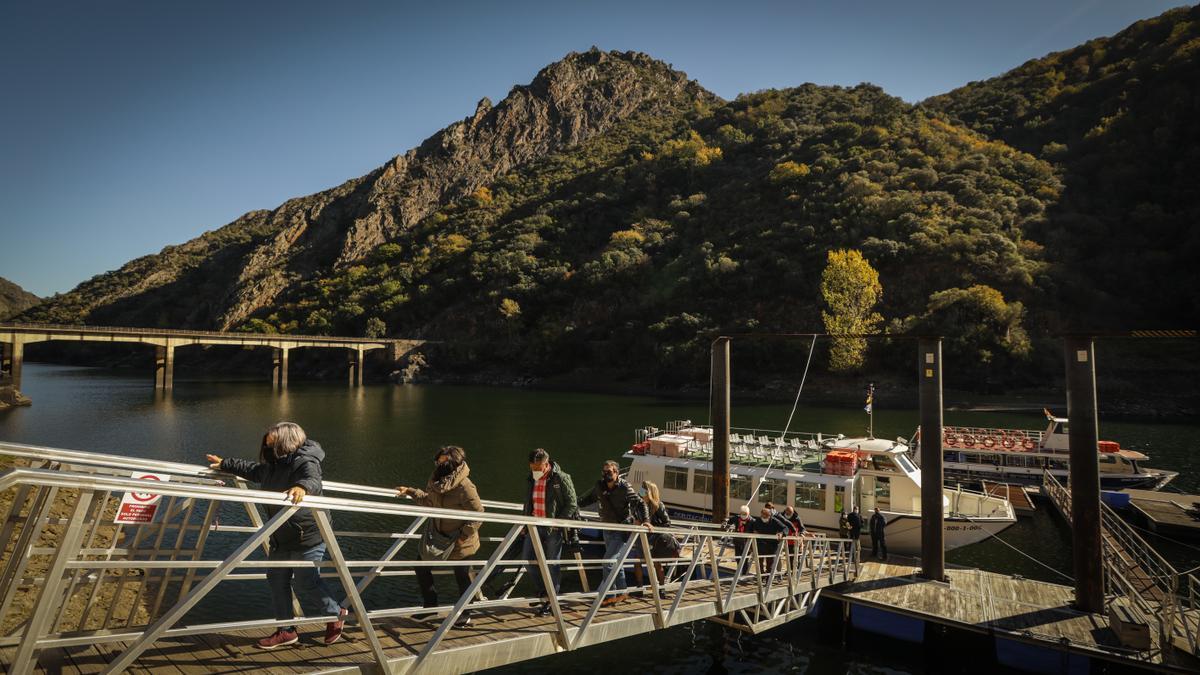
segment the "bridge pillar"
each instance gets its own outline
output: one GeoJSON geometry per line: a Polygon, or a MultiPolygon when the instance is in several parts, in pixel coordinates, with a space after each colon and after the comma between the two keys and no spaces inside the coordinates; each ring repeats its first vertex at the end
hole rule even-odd
{"type": "Polygon", "coordinates": [[[1075,580],[1075,606],[1082,611],[1100,613],[1104,611],[1104,591],[1102,553],[1100,489],[1098,458],[1098,431],[1093,339],[1089,336],[1068,336],[1065,341],[1067,400],[1069,427],[1068,431],[1071,503],[1073,568],[1075,580]]]}
{"type": "Polygon", "coordinates": [[[18,336],[13,343],[5,343],[6,358],[8,366],[8,373],[11,379],[10,384],[17,389],[21,388],[24,344],[18,336]]]}
{"type": "MultiPolygon", "coordinates": [[[[919,342],[919,402],[921,477],[921,541],[922,577],[936,581],[945,581],[943,490],[943,428],[942,347],[940,338],[921,338],[919,342]]],[[[870,514],[862,514],[865,519],[870,514]]]]}
{"type": "Polygon", "coordinates": [[[166,346],[156,346],[156,359],[155,388],[158,390],[173,390],[173,384],[174,352],[175,347],[168,342],[166,346]]]}
{"type": "Polygon", "coordinates": [[[350,358],[348,366],[348,383],[351,387],[363,385],[363,368],[364,350],[360,347],[351,348],[350,358]]]}
{"type": "Polygon", "coordinates": [[[273,349],[273,386],[280,388],[286,388],[288,385],[289,353],[290,349],[286,347],[273,349]]]}

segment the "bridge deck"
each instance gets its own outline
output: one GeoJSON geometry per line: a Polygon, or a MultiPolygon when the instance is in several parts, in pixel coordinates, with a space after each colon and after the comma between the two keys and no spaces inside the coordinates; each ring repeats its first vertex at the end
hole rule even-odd
{"type": "MultiPolygon", "coordinates": [[[[348,624],[343,641],[328,647],[321,642],[325,625],[298,623],[301,639],[299,645],[267,651],[256,648],[255,641],[267,632],[238,630],[206,635],[169,637],[160,640],[139,658],[129,672],[155,675],[166,674],[265,672],[269,673],[372,672],[375,664],[370,646],[356,626],[348,624]]],[[[476,611],[471,627],[451,630],[425,665],[428,672],[459,673],[499,666],[562,651],[558,643],[558,629],[553,615],[537,617],[533,608],[498,608],[476,611]]],[[[600,609],[588,631],[589,645],[655,630],[656,604],[648,598],[632,598],[617,606],[600,609]]],[[[46,649],[39,655],[37,672],[70,675],[100,673],[125,648],[125,643],[114,642],[81,647],[46,649]]],[[[403,670],[435,632],[441,618],[424,621],[406,618],[374,619],[381,641],[394,666],[403,670]]],[[[712,580],[691,580],[671,625],[717,616],[712,580]]],[[[757,604],[757,584],[753,578],[742,578],[729,609],[750,609],[757,604]]],[[[580,603],[564,609],[564,620],[577,626],[587,614],[588,604],[580,603]]],[[[777,579],[767,598],[787,598],[788,588],[777,579]]],[[[0,649],[0,663],[10,663],[16,648],[0,649]]],[[[729,581],[722,581],[723,594],[729,592],[729,581]]],[[[805,575],[806,586],[812,583],[811,575],[805,575]]]]}

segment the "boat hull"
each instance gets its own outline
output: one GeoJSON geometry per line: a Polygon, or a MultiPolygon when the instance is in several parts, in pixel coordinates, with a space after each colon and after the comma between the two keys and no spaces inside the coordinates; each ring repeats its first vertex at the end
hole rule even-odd
{"type": "MultiPolygon", "coordinates": [[[[1022,485],[1041,485],[1042,475],[1041,471],[1034,473],[1008,470],[1004,467],[995,467],[994,472],[974,466],[967,468],[957,467],[947,462],[944,466],[944,474],[947,482],[959,481],[968,482],[976,482],[983,480],[1022,485]]],[[[1101,489],[1108,490],[1138,489],[1159,490],[1177,476],[1176,472],[1163,471],[1154,473],[1132,474],[1100,474],[1101,489]]],[[[1051,473],[1063,484],[1067,484],[1069,480],[1069,472],[1064,471],[1060,472],[1055,471],[1051,473]]]]}

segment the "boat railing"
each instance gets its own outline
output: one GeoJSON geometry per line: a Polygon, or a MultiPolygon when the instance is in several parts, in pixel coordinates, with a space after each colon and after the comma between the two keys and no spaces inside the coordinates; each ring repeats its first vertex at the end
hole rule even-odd
{"type": "MultiPolygon", "coordinates": [[[[752,427],[730,427],[731,435],[736,435],[744,439],[751,438],[756,442],[761,438],[765,438],[773,443],[779,439],[787,441],[794,438],[798,440],[818,442],[838,438],[840,434],[830,433],[798,431],[789,431],[752,427]]],[[[712,426],[708,424],[695,424],[689,420],[673,420],[666,423],[663,431],[674,434],[685,429],[701,429],[712,432],[712,426]]],[[[639,441],[645,439],[639,437],[639,441]]]]}
{"type": "MultiPolygon", "coordinates": [[[[547,529],[580,527],[579,521],[536,518],[501,510],[477,512],[417,506],[401,500],[381,501],[323,495],[306,497],[300,505],[281,500],[280,493],[214,483],[208,475],[175,474],[150,488],[161,501],[149,523],[116,524],[113,517],[124,494],[147,495],[149,482],[99,471],[71,471],[55,460],[32,460],[34,468],[19,467],[0,472],[0,494],[12,496],[0,538],[12,543],[0,565],[0,647],[15,648],[8,672],[30,673],[41,649],[113,644],[106,673],[124,672],[160,638],[213,634],[229,630],[272,629],[296,622],[267,619],[209,622],[192,611],[218,587],[233,594],[239,582],[264,580],[267,569],[317,567],[320,575],[340,581],[348,608],[378,666],[386,672],[404,662],[411,673],[433,655],[465,612],[526,608],[539,599],[533,591],[523,597],[513,591],[525,570],[543,579],[556,626],[552,638],[566,651],[606,637],[596,617],[621,568],[642,564],[649,570],[658,562],[667,569],[661,582],[654,573],[640,588],[652,599],[655,629],[698,618],[696,599],[721,615],[752,604],[766,612],[780,612],[775,602],[804,595],[811,600],[823,584],[852,579],[857,573],[856,547],[848,539],[799,538],[793,546],[777,546],[772,565],[750,570],[746,561],[760,562],[759,541],[776,541],[773,536],[716,531],[680,524],[650,532],[640,526],[597,522],[586,527],[626,537],[615,558],[549,558],[539,535],[547,529]],[[486,537],[479,559],[428,561],[416,560],[405,544],[418,538],[429,519],[471,520],[500,537],[486,537]],[[370,609],[362,597],[368,587],[415,576],[417,569],[433,567],[439,575],[461,566],[478,572],[468,588],[452,602],[432,608],[405,605],[397,589],[376,589],[370,609]],[[322,562],[266,560],[262,554],[272,533],[301,508],[309,508],[330,558],[322,562]],[[401,632],[388,631],[405,649],[388,655],[379,638],[388,622],[432,611],[439,617],[433,634],[412,645],[401,632]],[[676,557],[654,557],[650,536],[670,533],[685,545],[676,557]],[[553,591],[551,565],[578,574],[581,591],[553,591]],[[485,599],[485,584],[510,575],[514,585],[485,599]],[[742,540],[741,554],[717,554],[726,540],[742,540]],[[534,557],[522,557],[518,539],[527,537],[534,557]],[[274,508],[264,519],[259,509],[274,508]],[[588,572],[600,575],[593,586],[588,572]]],[[[334,616],[307,616],[300,623],[333,622],[334,616]]]]}
{"type": "Polygon", "coordinates": [[[1013,517],[1014,513],[1007,497],[987,492],[963,488],[959,483],[954,490],[950,513],[955,516],[965,516],[977,518],[1002,517],[1013,517]],[[963,496],[967,497],[967,502],[974,501],[976,507],[973,516],[963,505],[963,496]],[[983,512],[985,504],[993,504],[988,513],[983,512]]]}

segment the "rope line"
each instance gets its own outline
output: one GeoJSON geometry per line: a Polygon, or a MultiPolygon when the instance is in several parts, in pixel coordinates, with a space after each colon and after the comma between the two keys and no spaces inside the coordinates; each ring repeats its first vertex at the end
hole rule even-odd
{"type": "MultiPolygon", "coordinates": [[[[1006,546],[1032,561],[1074,583],[1074,578],[1066,574],[1044,562],[1026,553],[1000,537],[996,534],[985,529],[986,533],[1006,546]]],[[[976,520],[966,515],[962,516],[973,523],[976,520]]]]}
{"type": "MultiPolygon", "coordinates": [[[[816,341],[818,336],[814,334],[806,364],[798,390],[790,413],[784,428],[779,437],[780,439],[784,438],[789,430],[794,417],[806,379],[811,363],[816,341]]],[[[752,503],[757,499],[757,493],[765,481],[776,459],[773,452],[772,457],[766,469],[751,493],[749,500],[746,502],[747,506],[752,503]]]]}

